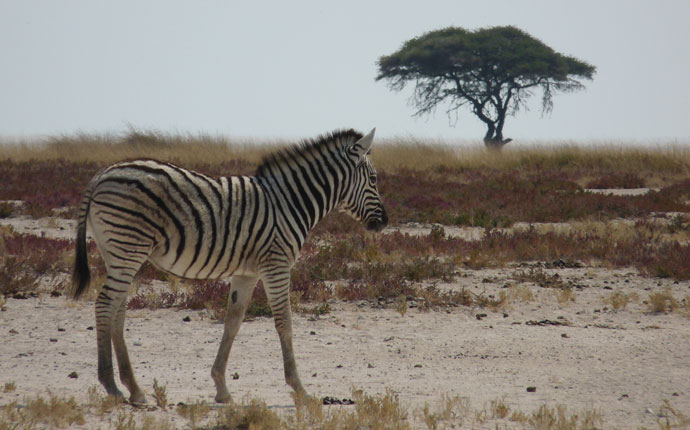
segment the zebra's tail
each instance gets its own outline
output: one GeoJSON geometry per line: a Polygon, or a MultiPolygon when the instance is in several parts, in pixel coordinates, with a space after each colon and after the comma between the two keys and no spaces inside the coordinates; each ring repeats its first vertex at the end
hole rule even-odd
{"type": "Polygon", "coordinates": [[[87,218],[89,210],[94,181],[91,182],[85,193],[80,204],[77,229],[77,234],[75,252],[75,259],[73,275],[73,299],[77,300],[89,286],[90,278],[90,272],[88,264],[88,255],[86,241],[87,218]]]}

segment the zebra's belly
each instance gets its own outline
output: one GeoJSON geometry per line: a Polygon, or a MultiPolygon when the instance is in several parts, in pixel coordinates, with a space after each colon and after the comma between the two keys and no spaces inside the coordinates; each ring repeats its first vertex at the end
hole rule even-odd
{"type": "Polygon", "coordinates": [[[252,275],[258,273],[252,259],[250,258],[242,262],[236,261],[226,254],[215,256],[192,259],[184,254],[179,259],[170,253],[166,254],[159,253],[157,249],[149,257],[149,262],[157,268],[165,272],[180,277],[190,279],[220,279],[236,275],[252,275]]]}

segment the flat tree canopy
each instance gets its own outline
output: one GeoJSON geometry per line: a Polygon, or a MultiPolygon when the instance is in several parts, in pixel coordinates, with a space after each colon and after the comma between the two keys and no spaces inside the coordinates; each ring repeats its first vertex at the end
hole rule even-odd
{"type": "Polygon", "coordinates": [[[514,26],[502,26],[469,31],[462,28],[452,27],[430,32],[407,41],[399,50],[390,55],[379,57],[377,80],[387,79],[391,90],[401,91],[408,82],[414,82],[415,88],[411,99],[417,110],[414,115],[430,114],[441,103],[448,102],[448,115],[465,105],[488,127],[483,141],[488,147],[500,148],[511,139],[503,139],[503,129],[506,116],[513,115],[526,104],[526,100],[537,89],[542,89],[542,113],[549,113],[553,107],[552,96],[556,91],[567,92],[583,89],[584,85],[578,79],[592,79],[596,69],[586,62],[556,52],[539,40],[514,26]]]}

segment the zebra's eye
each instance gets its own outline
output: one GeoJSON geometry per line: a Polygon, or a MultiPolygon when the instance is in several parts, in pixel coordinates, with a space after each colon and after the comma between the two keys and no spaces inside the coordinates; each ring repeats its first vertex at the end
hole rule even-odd
{"type": "Polygon", "coordinates": [[[376,185],[377,179],[376,175],[371,175],[369,176],[370,182],[374,185],[376,185]]]}

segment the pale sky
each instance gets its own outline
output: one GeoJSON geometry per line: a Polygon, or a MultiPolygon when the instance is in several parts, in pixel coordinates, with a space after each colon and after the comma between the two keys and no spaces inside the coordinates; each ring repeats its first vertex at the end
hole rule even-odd
{"type": "Polygon", "coordinates": [[[301,138],[345,127],[366,131],[377,126],[377,136],[480,140],[485,130],[481,122],[465,110],[453,128],[443,108],[428,118],[411,117],[414,110],[408,103],[411,87],[398,94],[389,90],[385,82],[375,82],[377,59],[398,49],[408,39],[449,25],[471,29],[501,25],[515,25],[563,54],[574,56],[597,66],[597,73],[584,92],[555,95],[553,113],[542,118],[539,93],[533,97],[530,109],[508,119],[503,133],[517,142],[560,140],[630,140],[645,142],[690,140],[690,2],[686,0],[631,1],[579,0],[504,1],[417,0],[281,1],[77,0],[0,0],[0,136],[24,136],[124,132],[128,126],[169,132],[202,133],[255,138],[301,138]]]}

